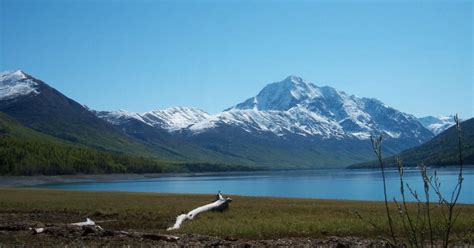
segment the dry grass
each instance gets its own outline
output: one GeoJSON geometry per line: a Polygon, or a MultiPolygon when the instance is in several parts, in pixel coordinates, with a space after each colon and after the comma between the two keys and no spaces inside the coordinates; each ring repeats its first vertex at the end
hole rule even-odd
{"type": "MultiPolygon", "coordinates": [[[[353,211],[357,211],[368,221],[378,224],[382,227],[386,227],[386,219],[383,202],[342,201],[326,200],[294,199],[230,196],[235,200],[231,203],[230,210],[223,213],[216,212],[203,214],[191,222],[186,222],[182,228],[176,233],[184,233],[203,234],[216,236],[255,239],[289,237],[309,237],[318,238],[328,236],[354,236],[374,238],[380,233],[369,225],[361,221],[353,211]]],[[[105,227],[118,230],[131,230],[166,233],[165,229],[174,223],[174,219],[177,215],[214,200],[214,196],[206,195],[196,195],[149,193],[120,193],[23,189],[0,189],[0,223],[15,220],[21,220],[40,221],[46,223],[67,223],[81,221],[87,216],[95,220],[116,220],[100,224],[105,227]]],[[[461,205],[462,213],[456,226],[454,232],[459,233],[471,226],[474,222],[474,205],[461,205]]],[[[400,228],[401,223],[395,223],[396,229],[400,228]]],[[[387,228],[384,233],[388,234],[387,228]]]]}

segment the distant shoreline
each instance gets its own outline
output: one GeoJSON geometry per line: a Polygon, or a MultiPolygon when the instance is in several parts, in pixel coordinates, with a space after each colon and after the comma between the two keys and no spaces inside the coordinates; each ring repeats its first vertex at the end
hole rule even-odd
{"type": "MultiPolygon", "coordinates": [[[[28,187],[40,185],[51,184],[76,183],[84,183],[120,181],[127,180],[139,180],[165,177],[186,176],[199,176],[223,174],[230,175],[244,173],[248,173],[248,171],[230,171],[226,172],[194,172],[172,173],[149,173],[139,174],[127,173],[105,174],[87,174],[65,175],[43,175],[21,176],[0,176],[0,187],[4,187],[8,188],[15,187],[28,187]]],[[[261,171],[253,171],[255,174],[261,171]]]]}
{"type": "Polygon", "coordinates": [[[67,175],[44,175],[22,176],[0,176],[0,187],[27,187],[48,184],[77,183],[100,182],[106,182],[128,180],[139,180],[144,179],[165,177],[176,176],[187,176],[200,175],[215,174],[218,172],[210,172],[208,173],[158,173],[136,174],[89,174],[67,175]]]}
{"type": "MultiPolygon", "coordinates": [[[[192,172],[170,173],[146,173],[142,174],[126,173],[102,174],[87,174],[65,175],[43,175],[21,176],[0,176],[0,188],[24,187],[28,187],[51,184],[80,183],[109,182],[117,181],[136,180],[153,179],[165,177],[176,177],[199,176],[228,175],[238,175],[244,173],[249,173],[249,171],[228,171],[226,172],[192,172]]],[[[267,173],[270,171],[276,172],[287,171],[324,170],[379,170],[378,166],[373,168],[338,168],[332,169],[328,168],[312,169],[292,169],[270,170],[252,171],[252,173],[267,173]]],[[[433,166],[432,169],[449,169],[451,166],[433,166]]],[[[469,169],[474,168],[474,165],[465,165],[464,167],[469,169]]],[[[406,168],[416,170],[416,167],[408,167],[406,168]]],[[[391,167],[388,169],[395,169],[395,167],[391,167]]]]}

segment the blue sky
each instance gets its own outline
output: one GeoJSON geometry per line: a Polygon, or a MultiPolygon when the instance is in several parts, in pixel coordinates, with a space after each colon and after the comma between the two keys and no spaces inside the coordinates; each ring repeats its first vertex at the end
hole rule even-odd
{"type": "Polygon", "coordinates": [[[473,116],[473,1],[420,1],[416,2],[358,1],[216,1],[84,1],[62,0],[48,1],[0,0],[0,70],[21,69],[43,80],[72,98],[95,109],[102,110],[126,109],[133,111],[145,111],[173,106],[191,106],[215,113],[253,96],[266,84],[284,79],[287,75],[298,75],[319,85],[328,85],[352,94],[376,98],[395,108],[418,116],[451,114],[458,111],[463,116],[473,116]]]}

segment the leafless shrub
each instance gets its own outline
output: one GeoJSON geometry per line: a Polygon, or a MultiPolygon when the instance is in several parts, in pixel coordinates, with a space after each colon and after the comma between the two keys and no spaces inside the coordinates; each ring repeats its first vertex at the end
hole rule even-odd
{"type": "MultiPolygon", "coordinates": [[[[404,182],[404,168],[401,158],[397,157],[396,161],[399,175],[401,202],[394,198],[392,198],[398,212],[398,217],[401,223],[402,231],[397,233],[394,227],[394,221],[389,206],[386,181],[385,170],[382,153],[382,136],[375,138],[371,136],[371,143],[382,173],[384,200],[387,219],[392,244],[396,246],[423,247],[427,246],[428,240],[430,247],[440,246],[447,247],[450,245],[453,228],[461,212],[461,208],[456,208],[462,187],[463,179],[462,139],[460,121],[457,114],[454,118],[457,133],[458,147],[459,170],[457,183],[448,198],[442,193],[440,179],[435,169],[431,177],[426,164],[420,163],[418,167],[423,181],[423,197],[420,197],[417,191],[412,189],[409,184],[404,182]],[[406,188],[415,201],[414,207],[410,207],[407,201],[406,188]],[[434,209],[438,213],[435,220],[433,214],[434,209]],[[431,192],[433,192],[437,201],[433,201],[431,192]],[[434,225],[434,221],[442,225],[434,225]],[[399,243],[399,239],[404,241],[399,243]]],[[[472,244],[472,228],[464,234],[458,237],[472,244]]],[[[362,221],[364,218],[358,214],[359,217],[362,221]]],[[[371,223],[373,227],[377,226],[371,223]]]]}

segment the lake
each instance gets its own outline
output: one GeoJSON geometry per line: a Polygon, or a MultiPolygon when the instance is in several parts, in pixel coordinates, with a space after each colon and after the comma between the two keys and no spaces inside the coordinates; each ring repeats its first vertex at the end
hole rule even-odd
{"type": "MultiPolygon", "coordinates": [[[[375,169],[359,170],[314,170],[254,172],[207,174],[186,176],[171,176],[137,180],[128,180],[104,182],[60,184],[41,185],[45,188],[76,190],[143,192],[191,193],[215,194],[219,190],[228,195],[262,196],[308,198],[360,200],[383,200],[383,194],[382,179],[380,171],[375,169]]],[[[459,202],[474,204],[474,168],[464,169],[464,181],[459,202]]],[[[442,168],[437,170],[442,183],[442,189],[446,195],[450,194],[457,182],[459,170],[442,168]]],[[[400,200],[399,190],[400,184],[398,170],[387,170],[386,174],[389,198],[395,197],[400,200]]],[[[417,169],[406,169],[404,179],[415,190],[421,194],[423,190],[422,180],[417,169]]],[[[431,197],[436,197],[433,191],[431,197]]]]}

